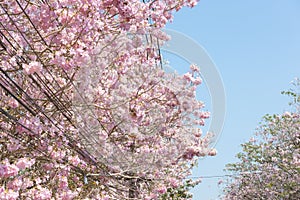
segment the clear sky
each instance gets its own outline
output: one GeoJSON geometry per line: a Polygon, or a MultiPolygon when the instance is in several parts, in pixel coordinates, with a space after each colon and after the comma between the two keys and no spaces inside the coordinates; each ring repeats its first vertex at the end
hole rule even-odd
{"type": "MultiPolygon", "coordinates": [[[[226,91],[227,105],[226,118],[222,134],[216,146],[218,153],[217,157],[203,159],[199,163],[199,167],[194,172],[195,176],[223,175],[225,164],[236,161],[235,154],[241,150],[240,144],[247,141],[253,134],[261,119],[266,114],[281,113],[288,110],[288,103],[290,99],[279,93],[292,87],[290,83],[295,77],[300,77],[300,0],[293,0],[201,0],[194,9],[184,9],[175,14],[173,23],[166,27],[176,30],[191,37],[204,47],[215,63],[222,77],[226,91]]],[[[220,192],[217,183],[220,179],[216,178],[205,178],[202,183],[193,191],[195,200],[203,200],[218,199],[220,192]]],[[[177,68],[176,63],[171,63],[172,67],[177,68]]]]}

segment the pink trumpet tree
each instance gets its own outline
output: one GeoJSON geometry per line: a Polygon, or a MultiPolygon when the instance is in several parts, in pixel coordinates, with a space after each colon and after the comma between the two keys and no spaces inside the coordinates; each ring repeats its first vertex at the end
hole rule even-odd
{"type": "MultiPolygon", "coordinates": [[[[236,155],[240,161],[235,163],[229,164],[226,169],[233,172],[233,178],[229,180],[225,186],[223,199],[277,199],[296,200],[300,198],[300,118],[299,107],[297,107],[293,113],[286,112],[281,115],[269,115],[265,116],[264,121],[258,130],[256,136],[242,145],[244,151],[236,155]]],[[[300,103],[299,94],[290,91],[285,93],[293,96],[295,101],[294,101],[293,105],[297,106],[300,103]]]]}
{"type": "Polygon", "coordinates": [[[184,6],[193,7],[197,1],[185,0],[124,1],[114,0],[43,0],[2,0],[0,4],[0,49],[1,64],[0,83],[0,199],[188,199],[186,187],[195,185],[199,182],[186,181],[198,158],[208,155],[215,155],[215,151],[209,147],[210,133],[203,136],[200,127],[209,116],[208,112],[203,111],[204,104],[196,99],[196,88],[201,83],[199,67],[192,65],[189,73],[182,75],[164,72],[159,47],[165,41],[169,39],[161,30],[172,17],[172,11],[177,10],[184,6]]]}

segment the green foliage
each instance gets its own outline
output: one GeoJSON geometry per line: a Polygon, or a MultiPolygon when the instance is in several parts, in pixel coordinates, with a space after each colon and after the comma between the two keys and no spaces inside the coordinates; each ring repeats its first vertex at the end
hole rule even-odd
{"type": "Polygon", "coordinates": [[[288,104],[293,106],[295,107],[297,111],[299,111],[300,105],[300,79],[298,78],[296,78],[292,83],[293,87],[291,88],[287,91],[282,91],[281,94],[289,96],[292,100],[292,101],[288,104]]]}
{"type": "Polygon", "coordinates": [[[192,194],[188,192],[197,185],[200,181],[201,180],[194,181],[191,179],[190,179],[186,181],[185,182],[183,185],[176,188],[168,188],[166,193],[161,196],[160,199],[161,200],[183,200],[192,199],[192,194]]]}

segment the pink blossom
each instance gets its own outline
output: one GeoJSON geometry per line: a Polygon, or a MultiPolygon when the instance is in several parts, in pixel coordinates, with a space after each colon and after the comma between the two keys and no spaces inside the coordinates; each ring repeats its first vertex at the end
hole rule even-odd
{"type": "Polygon", "coordinates": [[[6,163],[7,164],[2,165],[4,164],[0,164],[0,177],[5,177],[5,178],[13,176],[16,176],[18,173],[19,172],[19,168],[16,166],[12,164],[6,163]]]}
{"type": "Polygon", "coordinates": [[[167,188],[164,186],[162,186],[157,189],[156,190],[158,193],[163,194],[167,192],[167,188]]]}
{"type": "Polygon", "coordinates": [[[4,177],[6,175],[7,171],[7,166],[5,165],[0,164],[0,177],[4,177]]]}
{"type": "Polygon", "coordinates": [[[202,79],[200,77],[197,77],[191,81],[194,83],[192,84],[199,85],[202,83],[202,79]]]}
{"type": "Polygon", "coordinates": [[[6,176],[8,177],[12,176],[16,176],[18,174],[19,170],[17,166],[13,165],[8,165],[7,167],[7,171],[6,176]]]}
{"type": "Polygon", "coordinates": [[[193,147],[188,147],[185,152],[183,156],[183,158],[189,160],[193,159],[196,155],[199,155],[199,150],[197,148],[193,147]]]}
{"type": "Polygon", "coordinates": [[[67,177],[61,177],[60,180],[59,184],[59,188],[63,190],[68,188],[68,181],[67,177]]]}
{"type": "Polygon", "coordinates": [[[33,181],[29,178],[23,178],[22,183],[21,189],[23,189],[23,190],[29,187],[32,187],[34,185],[33,181]]]}
{"type": "Polygon", "coordinates": [[[20,169],[18,170],[23,170],[23,169],[31,167],[35,162],[35,161],[34,159],[30,159],[30,160],[27,158],[21,158],[17,161],[16,166],[20,169]]]}
{"type": "Polygon", "coordinates": [[[8,105],[12,107],[13,108],[17,108],[19,105],[18,101],[14,99],[10,99],[8,103],[8,105]]]}
{"type": "Polygon", "coordinates": [[[198,138],[202,136],[202,130],[200,128],[199,130],[195,130],[194,134],[196,138],[197,137],[198,138]]]}
{"type": "Polygon", "coordinates": [[[0,199],[3,200],[17,200],[19,197],[19,193],[20,192],[16,191],[10,189],[8,190],[7,190],[3,192],[2,193],[0,189],[0,199]]]}
{"type": "Polygon", "coordinates": [[[185,80],[190,81],[194,80],[193,75],[189,72],[185,74],[184,73],[183,77],[185,80]]]}
{"type": "Polygon", "coordinates": [[[200,68],[196,65],[192,64],[191,66],[190,64],[190,69],[194,72],[200,72],[200,68]]]}
{"type": "Polygon", "coordinates": [[[21,146],[18,140],[12,138],[8,144],[7,145],[7,150],[11,152],[14,151],[18,150],[21,146]]]}
{"type": "Polygon", "coordinates": [[[170,178],[170,183],[173,188],[177,188],[179,185],[179,183],[177,179],[173,178],[171,180],[170,178]]]}
{"type": "Polygon", "coordinates": [[[24,70],[27,74],[40,73],[42,71],[42,67],[41,63],[40,63],[36,61],[33,61],[28,64],[23,64],[22,66],[24,70]]]}
{"type": "Polygon", "coordinates": [[[43,165],[43,168],[48,171],[52,169],[54,166],[52,163],[47,163],[43,165]]]}
{"type": "Polygon", "coordinates": [[[80,158],[76,155],[77,156],[72,156],[68,157],[69,163],[70,161],[73,165],[77,166],[81,161],[80,158]]]}
{"type": "Polygon", "coordinates": [[[44,188],[40,186],[38,186],[38,189],[34,197],[36,198],[34,199],[41,200],[50,200],[52,196],[52,192],[47,188],[44,188]]]}
{"type": "Polygon", "coordinates": [[[217,153],[216,149],[213,149],[209,151],[208,155],[211,156],[215,156],[217,153]]]}
{"type": "Polygon", "coordinates": [[[17,178],[13,180],[12,180],[7,183],[7,187],[8,189],[12,189],[12,190],[16,191],[20,190],[23,182],[22,182],[21,178],[17,178]]]}
{"type": "Polygon", "coordinates": [[[71,200],[75,198],[78,194],[78,192],[70,190],[66,190],[64,191],[63,191],[58,194],[57,195],[58,199],[67,200],[71,200]]]}
{"type": "Polygon", "coordinates": [[[198,1],[199,0],[188,0],[188,5],[191,7],[193,7],[197,5],[198,1]]]}
{"type": "Polygon", "coordinates": [[[200,112],[200,118],[205,119],[209,118],[210,114],[210,112],[200,112]]]}

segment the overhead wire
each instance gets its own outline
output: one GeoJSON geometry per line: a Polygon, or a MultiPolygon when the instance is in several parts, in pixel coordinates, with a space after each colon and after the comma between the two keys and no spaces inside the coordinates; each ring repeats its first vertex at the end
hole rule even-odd
{"type": "MultiPolygon", "coordinates": [[[[64,115],[71,124],[73,126],[74,126],[76,129],[78,125],[74,125],[74,124],[70,119],[70,117],[66,115],[64,111],[70,112],[65,106],[59,99],[55,99],[56,97],[55,93],[47,86],[50,84],[46,84],[39,76],[39,73],[34,75],[38,78],[38,82],[31,74],[30,76],[33,81],[42,91],[50,101],[51,102],[57,107],[58,111],[64,115]],[[44,86],[45,87],[47,91],[44,90],[42,86],[44,86]]],[[[18,31],[29,46],[36,55],[38,60],[42,63],[43,63],[39,56],[40,55],[37,55],[30,43],[14,22],[12,18],[1,5],[2,9],[7,14],[11,21],[17,29],[18,31]]],[[[80,134],[85,141],[89,141],[85,144],[90,143],[91,138],[92,138],[94,139],[94,143],[92,144],[96,144],[98,143],[96,139],[94,138],[93,137],[93,134],[87,133],[89,132],[85,130],[86,128],[80,128],[80,131],[86,132],[84,134],[80,134]],[[89,138],[86,137],[88,136],[89,138]]],[[[76,86],[65,71],[63,69],[63,71],[67,77],[70,81],[70,82],[77,91],[80,96],[81,96],[81,92],[79,91],[78,90],[76,86]]],[[[2,32],[2,34],[15,51],[17,51],[17,50],[14,46],[4,34],[2,32]]],[[[20,101],[21,100],[14,95],[13,96],[21,105],[25,105],[24,103],[20,101]]],[[[34,116],[36,114],[25,106],[26,109],[30,111],[34,116]]],[[[41,113],[44,115],[47,115],[42,111],[41,113]]],[[[98,156],[102,155],[98,152],[97,152],[98,156]]],[[[28,15],[25,16],[30,19],[28,15]]],[[[24,93],[28,96],[29,96],[26,92],[24,93]]],[[[93,148],[97,151],[99,150],[95,148],[93,148]]],[[[30,20],[32,25],[33,24],[31,20],[30,20]]],[[[2,27],[4,27],[1,22],[2,27]]],[[[34,29],[37,31],[36,27],[34,29]]],[[[16,41],[14,43],[18,44],[16,41]]],[[[11,36],[10,34],[11,38],[14,38],[11,36]]],[[[14,82],[15,86],[18,86],[15,84],[14,82]]],[[[91,160],[95,161],[94,159],[91,160]]],[[[116,161],[118,162],[117,158],[116,161]]],[[[24,13],[24,8],[23,11],[24,13]]],[[[55,78],[54,79],[56,82],[55,78]]],[[[38,109],[41,110],[43,109],[38,109]]]]}
{"type": "MultiPolygon", "coordinates": [[[[65,104],[71,101],[63,89],[57,81],[40,56],[35,50],[25,34],[20,29],[11,15],[7,11],[0,3],[1,8],[7,16],[20,35],[28,46],[28,49],[31,50],[38,60],[44,67],[47,73],[52,77],[53,81],[48,80],[45,74],[41,74],[35,73],[31,75],[25,74],[23,69],[22,71],[22,64],[29,64],[30,58],[27,54],[26,49],[22,49],[21,45],[13,37],[2,22],[0,23],[2,30],[0,28],[0,33],[2,37],[10,47],[6,46],[4,41],[0,40],[3,52],[4,50],[10,58],[16,57],[16,63],[20,68],[16,68],[11,62],[10,64],[18,74],[20,76],[28,77],[31,81],[29,81],[30,86],[39,90],[45,96],[49,103],[51,102],[59,113],[69,122],[69,124],[80,131],[81,138],[86,144],[102,146],[90,131],[89,127],[77,125],[72,120],[72,115],[79,115],[81,114],[65,104]],[[57,93],[59,90],[63,96],[59,99],[57,93]],[[17,55],[18,50],[22,50],[22,55],[17,55]]],[[[99,160],[95,160],[95,155],[91,155],[87,149],[81,149],[77,147],[74,139],[67,134],[63,133],[64,131],[58,124],[56,119],[48,115],[42,105],[39,105],[38,100],[31,97],[31,95],[8,74],[13,72],[6,71],[0,66],[1,77],[0,75],[0,87],[4,90],[33,116],[42,115],[52,124],[62,132],[70,142],[68,145],[76,150],[82,157],[87,159],[96,165],[98,165],[99,160]]],[[[106,129],[98,118],[93,109],[88,104],[76,85],[72,79],[64,69],[60,69],[66,78],[78,94],[85,105],[98,122],[101,127],[106,131],[106,129]]],[[[28,20],[33,27],[34,30],[41,39],[44,45],[48,46],[46,41],[36,27],[18,0],[15,0],[28,20]]],[[[18,124],[26,129],[28,128],[15,117],[10,114],[5,110],[1,108],[0,113],[8,118],[14,123],[18,124]]],[[[162,69],[162,61],[158,37],[157,40],[158,50],[160,65],[162,69]]],[[[113,153],[112,156],[116,162],[123,165],[113,153]]],[[[116,143],[115,145],[124,156],[126,154],[116,143]]],[[[98,148],[94,148],[98,156],[102,155],[98,150],[98,148]]],[[[109,163],[106,158],[103,157],[99,159],[108,163],[109,163]]],[[[153,43],[152,35],[150,33],[151,43],[153,43]]],[[[149,42],[147,37],[146,40],[149,42]]]]}
{"type": "MultiPolygon", "coordinates": [[[[17,96],[12,94],[6,87],[2,87],[5,89],[23,106],[32,114],[35,115],[35,113],[30,109],[21,101],[20,100],[17,96]]],[[[58,105],[57,104],[51,96],[44,91],[44,93],[56,107],[60,110],[60,106],[58,105]]],[[[27,43],[29,46],[30,44],[16,25],[11,17],[9,16],[10,19],[22,36],[27,43]]],[[[15,50],[17,50],[9,40],[9,39],[5,37],[5,38],[8,42],[13,48],[15,50]]],[[[31,75],[31,77],[36,84],[43,90],[41,86],[38,83],[38,81],[34,80],[31,75]]],[[[46,83],[44,83],[44,87],[45,85],[49,93],[50,91],[51,93],[51,88],[50,90],[46,83]]],[[[13,83],[15,87],[20,88],[15,82],[13,82],[11,78],[9,78],[13,83]]],[[[7,76],[5,77],[9,77],[5,71],[1,69],[1,72],[7,76]]],[[[2,11],[3,9],[5,13],[8,14],[2,6],[1,4],[2,11]]],[[[70,122],[71,122],[69,117],[66,116],[64,112],[63,115],[65,115],[70,122]]],[[[28,98],[29,95],[25,92],[23,90],[23,94],[24,92],[28,98]]],[[[7,47],[3,48],[9,53],[7,47]]],[[[43,115],[47,115],[43,112],[42,113],[43,115]]],[[[51,95],[55,97],[54,93],[51,95]]],[[[42,82],[43,82],[40,78],[39,80],[42,82]]],[[[4,36],[5,36],[3,33],[1,34],[4,36]]],[[[37,55],[38,59],[40,58],[37,55]]],[[[1,22],[2,28],[3,26],[1,22]]],[[[66,110],[68,109],[64,109],[64,111],[66,110]]],[[[10,32],[8,31],[7,31],[8,33],[10,32]]],[[[56,123],[55,125],[57,126],[56,123]]],[[[13,38],[12,36],[11,38],[13,38]]],[[[18,64],[20,64],[19,62],[18,64]]],[[[3,86],[2,84],[1,86],[3,86]]],[[[41,110],[40,108],[39,110],[41,110]]],[[[49,118],[48,116],[47,118],[49,118]]]]}

